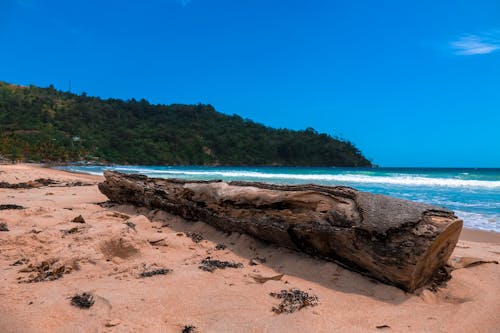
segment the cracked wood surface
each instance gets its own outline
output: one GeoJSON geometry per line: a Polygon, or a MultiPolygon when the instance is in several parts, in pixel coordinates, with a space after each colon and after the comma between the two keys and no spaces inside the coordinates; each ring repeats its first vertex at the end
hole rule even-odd
{"type": "Polygon", "coordinates": [[[386,196],[357,191],[348,187],[311,185],[279,185],[251,182],[194,181],[150,178],[142,175],[129,175],[105,170],[105,181],[99,184],[100,191],[113,201],[160,209],[193,221],[203,221],[224,231],[245,233],[262,240],[335,261],[348,268],[411,292],[427,284],[446,263],[456,244],[462,227],[462,221],[447,209],[386,196]]]}

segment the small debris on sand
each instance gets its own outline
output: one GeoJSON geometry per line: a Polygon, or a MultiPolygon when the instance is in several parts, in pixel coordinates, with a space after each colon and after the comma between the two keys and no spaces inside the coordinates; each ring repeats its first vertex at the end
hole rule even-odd
{"type": "Polygon", "coordinates": [[[197,232],[188,232],[186,233],[187,237],[191,238],[192,241],[196,243],[197,243],[201,242],[204,238],[202,234],[197,232]]]}
{"type": "Polygon", "coordinates": [[[12,266],[19,266],[25,264],[29,262],[29,259],[27,258],[22,258],[18,260],[11,264],[9,265],[12,266]]]}
{"type": "Polygon", "coordinates": [[[9,231],[7,224],[2,222],[1,224],[0,222],[0,231],[6,232],[9,231]]]}
{"type": "Polygon", "coordinates": [[[128,219],[131,217],[128,215],[117,212],[113,212],[111,215],[111,216],[123,219],[126,220],[124,219],[128,219]]]}
{"type": "Polygon", "coordinates": [[[136,232],[137,232],[136,227],[135,229],[136,225],[136,224],[130,221],[127,221],[123,223],[128,226],[128,227],[132,229],[136,232]]]}
{"type": "Polygon", "coordinates": [[[149,243],[154,246],[168,246],[167,241],[166,243],[166,238],[159,238],[161,239],[156,239],[148,240],[149,243]]]}
{"type": "Polygon", "coordinates": [[[95,203],[97,205],[103,208],[111,208],[115,206],[119,205],[119,203],[111,201],[107,201],[103,202],[95,203]]]}
{"type": "Polygon", "coordinates": [[[194,333],[196,328],[195,326],[191,325],[187,325],[183,327],[182,333],[194,333]]]}
{"type": "Polygon", "coordinates": [[[249,261],[249,265],[252,266],[258,265],[261,264],[266,263],[266,258],[263,258],[255,257],[253,258],[249,261]]]}
{"type": "Polygon", "coordinates": [[[454,257],[454,258],[449,261],[451,261],[450,265],[455,269],[466,268],[488,263],[497,264],[498,264],[498,261],[494,260],[484,260],[480,258],[470,257],[454,257]]]}
{"type": "Polygon", "coordinates": [[[92,294],[85,292],[81,294],[77,294],[72,297],[71,298],[71,305],[84,309],[87,309],[91,307],[94,303],[94,298],[92,294]]]}
{"type": "Polygon", "coordinates": [[[20,210],[26,208],[24,207],[19,205],[11,204],[4,204],[0,205],[0,210],[20,210]]]}
{"type": "Polygon", "coordinates": [[[44,186],[54,185],[56,184],[60,184],[61,182],[53,180],[54,179],[46,178],[40,178],[33,181],[44,186]]]}
{"type": "Polygon", "coordinates": [[[269,277],[265,277],[261,275],[257,274],[253,275],[250,275],[255,281],[262,284],[266,282],[271,280],[278,281],[285,275],[283,274],[281,274],[269,277]]]}
{"type": "Polygon", "coordinates": [[[170,269],[165,268],[161,268],[159,269],[145,270],[142,272],[141,272],[139,276],[142,278],[155,276],[156,275],[165,275],[173,271],[170,269]]]}
{"type": "Polygon", "coordinates": [[[219,243],[215,246],[215,250],[223,250],[227,248],[227,246],[225,244],[219,243]]]}
{"type": "Polygon", "coordinates": [[[118,325],[122,322],[118,319],[108,319],[105,323],[105,327],[113,327],[118,325]]]}
{"type": "MultiPolygon", "coordinates": [[[[26,189],[39,188],[45,186],[60,184],[62,183],[51,179],[44,178],[40,178],[35,180],[31,180],[26,182],[12,184],[7,182],[0,182],[0,188],[15,189],[26,189]]],[[[74,186],[69,184],[67,184],[61,185],[63,186],[74,186]]]]}
{"type": "Polygon", "coordinates": [[[92,186],[95,184],[89,183],[78,181],[75,182],[69,182],[64,185],[65,186],[69,187],[82,186],[92,186]]]}
{"type": "Polygon", "coordinates": [[[59,230],[63,233],[62,237],[63,237],[69,234],[73,234],[77,233],[82,230],[78,227],[75,227],[71,228],[67,230],[59,230]]]}
{"type": "MultiPolygon", "coordinates": [[[[33,187],[33,181],[28,182],[13,184],[6,182],[0,182],[0,188],[13,189],[29,189],[35,187],[34,185],[33,187]]],[[[43,185],[38,184],[38,188],[39,187],[43,185]]]]}
{"type": "Polygon", "coordinates": [[[26,279],[20,279],[18,283],[34,283],[46,281],[51,281],[56,280],[60,278],[65,274],[69,274],[74,268],[61,264],[57,264],[58,259],[49,259],[51,260],[42,261],[40,264],[36,265],[29,264],[26,268],[21,269],[19,272],[24,273],[34,273],[29,275],[26,279]]]}
{"type": "Polygon", "coordinates": [[[217,269],[234,268],[243,268],[243,264],[241,263],[232,262],[216,260],[217,259],[212,259],[208,257],[201,261],[199,268],[205,271],[212,272],[213,272],[217,269]]]}
{"type": "Polygon", "coordinates": [[[285,313],[292,313],[305,307],[318,305],[318,297],[314,295],[310,295],[306,292],[300,290],[296,288],[294,288],[287,290],[282,290],[278,293],[271,292],[270,296],[283,300],[277,307],[273,307],[272,311],[278,314],[285,313]]]}
{"type": "Polygon", "coordinates": [[[437,292],[439,288],[446,286],[447,280],[448,282],[451,278],[451,272],[453,269],[450,265],[445,265],[439,269],[437,273],[432,280],[430,285],[427,289],[431,291],[432,292],[437,292]]]}
{"type": "Polygon", "coordinates": [[[390,326],[388,325],[379,325],[375,327],[378,329],[383,329],[390,328],[390,326]]]}
{"type": "Polygon", "coordinates": [[[78,223],[86,223],[86,222],[82,215],[80,215],[76,217],[71,220],[71,222],[78,223]]]}

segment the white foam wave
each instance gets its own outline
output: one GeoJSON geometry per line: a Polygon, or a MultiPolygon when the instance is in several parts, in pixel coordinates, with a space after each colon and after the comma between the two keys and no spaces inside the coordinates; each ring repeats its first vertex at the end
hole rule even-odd
{"type": "MultiPolygon", "coordinates": [[[[308,182],[332,185],[341,184],[355,187],[376,188],[378,192],[412,200],[424,202],[447,207],[454,210],[459,217],[464,220],[465,227],[477,229],[500,231],[500,218],[498,200],[493,199],[489,196],[497,196],[500,189],[500,181],[472,180],[452,178],[433,178],[422,175],[395,173],[386,176],[378,175],[370,175],[353,172],[343,174],[327,173],[273,173],[258,169],[250,170],[228,169],[206,169],[166,167],[159,168],[136,166],[116,166],[104,168],[124,172],[145,174],[151,177],[201,179],[213,179],[263,181],[282,183],[301,183],[308,182]],[[451,197],[446,193],[464,193],[463,201],[455,195],[451,197]],[[488,197],[484,200],[483,195],[488,197]]],[[[101,168],[76,167],[68,169],[78,172],[84,172],[96,175],[102,175],[101,168]]],[[[301,170],[291,170],[296,172],[301,170]]]]}
{"type": "Polygon", "coordinates": [[[442,200],[436,199],[436,200],[435,204],[440,205],[447,207],[470,209],[487,209],[500,210],[500,203],[498,202],[485,201],[477,200],[472,200],[468,202],[463,202],[447,200],[442,200]]]}
{"type": "Polygon", "coordinates": [[[204,178],[234,178],[247,179],[282,180],[300,180],[314,182],[335,182],[354,183],[377,184],[403,185],[410,186],[457,187],[474,187],[494,189],[500,189],[500,181],[469,180],[450,178],[434,178],[408,175],[408,176],[399,175],[391,177],[362,175],[363,174],[294,174],[268,173],[251,171],[223,170],[205,171],[207,170],[156,170],[136,168],[119,168],[124,171],[139,172],[151,175],[168,177],[169,176],[177,177],[182,176],[200,176],[204,178]]]}
{"type": "Polygon", "coordinates": [[[470,228],[475,229],[488,230],[493,231],[500,232],[500,215],[496,214],[486,215],[478,213],[461,211],[459,210],[454,210],[457,216],[464,221],[464,226],[470,228]]]}
{"type": "Polygon", "coordinates": [[[84,172],[91,175],[102,176],[103,174],[102,172],[90,171],[89,171],[84,172]]]}

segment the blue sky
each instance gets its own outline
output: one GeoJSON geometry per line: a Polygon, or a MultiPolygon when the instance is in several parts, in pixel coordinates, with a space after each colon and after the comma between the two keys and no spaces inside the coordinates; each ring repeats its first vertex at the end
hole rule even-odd
{"type": "Polygon", "coordinates": [[[270,126],[303,129],[308,127],[350,140],[368,157],[381,166],[500,167],[500,0],[461,1],[457,0],[423,1],[367,1],[177,0],[136,1],[1,0],[0,7],[0,80],[21,84],[50,85],[66,91],[71,79],[72,91],[105,97],[147,99],[154,103],[210,103],[221,112],[239,115],[270,126]]]}

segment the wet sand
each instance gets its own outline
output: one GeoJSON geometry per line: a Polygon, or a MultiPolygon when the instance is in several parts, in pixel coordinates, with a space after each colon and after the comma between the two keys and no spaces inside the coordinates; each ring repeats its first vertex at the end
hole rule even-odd
{"type": "Polygon", "coordinates": [[[181,332],[187,325],[196,327],[193,332],[500,332],[500,265],[491,262],[478,265],[477,261],[500,261],[500,233],[464,230],[450,261],[456,267],[448,284],[434,293],[426,288],[410,294],[347,270],[329,262],[260,242],[245,235],[223,233],[201,222],[191,223],[161,211],[154,211],[123,205],[109,207],[97,204],[108,200],[95,186],[103,177],[71,173],[25,164],[13,165],[0,165],[0,182],[17,183],[28,182],[40,178],[49,178],[59,183],[32,188],[0,189],[0,205],[19,205],[25,209],[0,209],[0,224],[4,223],[9,231],[0,231],[0,332],[181,332]],[[268,294],[296,288],[318,297],[318,304],[290,313],[277,314],[271,310],[282,301],[268,294]],[[242,263],[243,267],[219,269],[211,272],[200,269],[200,263],[208,257],[229,262],[242,263]],[[84,309],[71,305],[71,297],[86,292],[92,294],[94,303],[89,309],[84,309]],[[143,277],[141,273],[153,271],[167,273],[143,277]],[[80,214],[86,223],[71,222],[80,214]],[[51,281],[28,282],[38,279],[51,281]]]}

